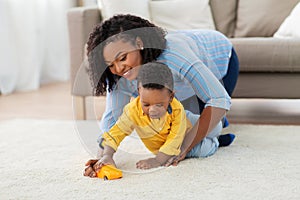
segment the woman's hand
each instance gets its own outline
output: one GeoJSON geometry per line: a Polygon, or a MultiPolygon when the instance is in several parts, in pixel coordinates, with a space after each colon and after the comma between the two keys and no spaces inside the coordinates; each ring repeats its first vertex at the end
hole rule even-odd
{"type": "Polygon", "coordinates": [[[84,176],[88,176],[92,178],[95,178],[96,176],[96,171],[94,169],[94,165],[100,160],[96,159],[91,159],[87,161],[85,165],[86,166],[87,166],[84,171],[84,175],[83,173],[84,176]]]}
{"type": "Polygon", "coordinates": [[[107,165],[110,164],[116,166],[114,161],[112,157],[108,155],[103,155],[102,158],[98,159],[92,159],[88,161],[85,165],[88,166],[85,169],[84,176],[88,176],[92,178],[93,178],[97,177],[97,173],[101,168],[103,165],[107,165]]]}
{"type": "Polygon", "coordinates": [[[187,153],[188,152],[185,151],[181,152],[178,156],[174,156],[169,159],[168,160],[165,164],[164,166],[167,167],[171,165],[176,166],[177,166],[179,162],[185,159],[187,153]]]}

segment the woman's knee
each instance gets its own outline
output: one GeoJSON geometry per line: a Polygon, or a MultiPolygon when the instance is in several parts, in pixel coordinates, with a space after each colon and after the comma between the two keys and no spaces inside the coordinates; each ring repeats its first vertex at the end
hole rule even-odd
{"type": "Polygon", "coordinates": [[[199,153],[199,157],[207,157],[211,156],[217,151],[219,144],[217,138],[210,139],[206,138],[207,139],[203,140],[203,144],[201,145],[201,149],[199,153]]]}

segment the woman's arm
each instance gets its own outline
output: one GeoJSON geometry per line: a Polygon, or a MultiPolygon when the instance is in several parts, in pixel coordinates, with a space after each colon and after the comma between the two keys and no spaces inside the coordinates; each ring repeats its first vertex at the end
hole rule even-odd
{"type": "Polygon", "coordinates": [[[124,107],[130,100],[131,96],[127,93],[120,90],[115,90],[111,92],[107,92],[106,97],[105,111],[104,112],[100,121],[100,133],[97,141],[99,144],[99,149],[98,147],[96,158],[99,159],[102,157],[103,152],[103,148],[101,147],[102,137],[104,133],[109,131],[115,124],[117,120],[121,115],[124,107]]]}
{"type": "Polygon", "coordinates": [[[176,95],[180,97],[179,100],[184,100],[196,94],[196,96],[209,106],[229,110],[231,105],[230,101],[230,97],[223,86],[220,80],[226,75],[231,51],[232,51],[232,45],[229,40],[215,31],[184,31],[179,34],[169,34],[167,41],[168,47],[159,58],[159,60],[167,64],[174,75],[176,95]],[[192,90],[187,90],[187,88],[192,88],[192,90]],[[185,88],[182,90],[179,88],[185,88]]]}
{"type": "Polygon", "coordinates": [[[130,98],[131,98],[130,94],[124,91],[122,91],[118,89],[113,91],[106,94],[105,110],[103,114],[102,118],[100,122],[101,136],[104,132],[108,132],[110,128],[114,125],[123,112],[124,106],[130,102],[130,98]]]}
{"type": "MultiPolygon", "coordinates": [[[[105,111],[102,116],[102,118],[100,122],[100,133],[98,139],[98,141],[99,145],[102,140],[102,137],[103,133],[108,132],[116,122],[121,115],[125,106],[125,105],[129,103],[132,96],[136,91],[136,86],[125,79],[121,79],[117,82],[117,86],[114,87],[113,91],[109,92],[107,90],[106,98],[105,111]]],[[[103,149],[99,146],[97,156],[97,158],[101,158],[103,151],[103,149]]]]}

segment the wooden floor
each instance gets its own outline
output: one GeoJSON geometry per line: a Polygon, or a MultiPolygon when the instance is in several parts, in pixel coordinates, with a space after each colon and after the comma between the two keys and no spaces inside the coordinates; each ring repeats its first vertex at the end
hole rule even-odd
{"type": "Polygon", "coordinates": [[[0,95],[0,120],[10,119],[15,118],[31,118],[54,119],[73,119],[72,102],[70,83],[63,82],[59,83],[50,84],[42,86],[39,90],[35,91],[23,92],[18,92],[8,95],[0,95]]]}
{"type": "MultiPolygon", "coordinates": [[[[70,83],[68,82],[63,82],[59,83],[55,83],[42,86],[39,90],[27,92],[19,92],[8,95],[0,95],[0,120],[4,120],[18,118],[27,118],[50,119],[71,120],[74,118],[73,113],[73,107],[70,83]]],[[[300,125],[300,100],[288,100],[284,99],[280,100],[260,99],[232,99],[232,108],[227,115],[230,122],[233,123],[243,123],[266,124],[295,124],[300,125]]],[[[100,118],[105,108],[104,97],[98,98],[89,98],[88,101],[88,119],[100,118]]]]}

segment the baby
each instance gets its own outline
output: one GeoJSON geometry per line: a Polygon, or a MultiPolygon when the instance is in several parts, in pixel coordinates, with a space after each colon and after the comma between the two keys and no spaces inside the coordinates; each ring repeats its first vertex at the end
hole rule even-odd
{"type": "Polygon", "coordinates": [[[104,149],[102,158],[98,161],[96,169],[100,169],[102,165],[111,164],[115,165],[113,158],[113,156],[122,140],[129,135],[135,130],[138,135],[144,144],[155,156],[138,162],[136,163],[136,167],[140,169],[149,169],[165,165],[168,160],[172,157],[180,154],[181,145],[187,131],[192,128],[191,122],[187,119],[185,110],[181,103],[174,98],[173,86],[174,86],[172,73],[168,66],[164,64],[156,62],[152,62],[141,66],[137,80],[139,96],[124,107],[123,113],[113,127],[107,132],[103,134],[103,143],[104,149]]]}

